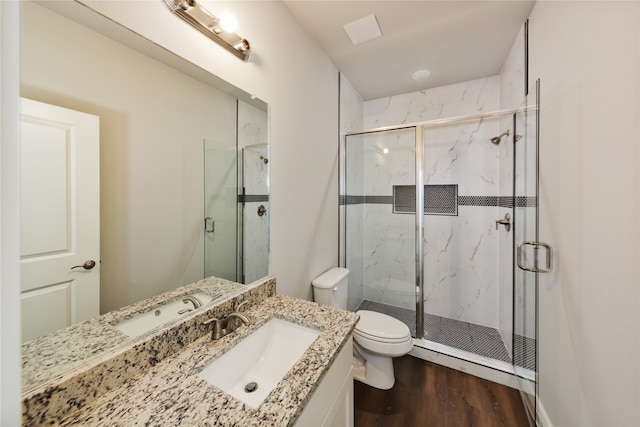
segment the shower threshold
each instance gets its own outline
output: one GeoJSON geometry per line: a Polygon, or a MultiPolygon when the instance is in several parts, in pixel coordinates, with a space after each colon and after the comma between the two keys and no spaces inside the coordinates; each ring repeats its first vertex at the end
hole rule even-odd
{"type": "MultiPolygon", "coordinates": [[[[510,356],[497,329],[425,313],[424,318],[424,337],[416,337],[415,311],[371,301],[364,300],[358,309],[380,312],[391,316],[405,323],[409,328],[413,337],[422,339],[508,364],[512,363],[510,356]]],[[[523,357],[528,363],[523,367],[531,369],[530,362],[536,358],[523,357]]],[[[535,369],[535,360],[532,365],[535,369]]],[[[533,346],[530,342],[528,347],[533,346]]]]}

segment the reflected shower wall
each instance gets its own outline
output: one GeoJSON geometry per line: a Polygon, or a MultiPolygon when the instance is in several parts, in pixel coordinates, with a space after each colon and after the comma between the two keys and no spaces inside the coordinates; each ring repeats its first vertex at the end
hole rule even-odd
{"type": "Polygon", "coordinates": [[[223,141],[204,140],[205,200],[204,224],[205,246],[205,277],[214,276],[242,283],[248,284],[268,275],[269,253],[269,174],[268,125],[267,112],[238,99],[236,122],[237,130],[235,139],[223,141]]]}
{"type": "Polygon", "coordinates": [[[269,171],[268,126],[267,113],[239,100],[238,107],[238,148],[241,153],[241,165],[238,170],[238,190],[238,215],[240,220],[238,245],[241,253],[238,275],[244,283],[249,283],[268,275],[269,249],[269,216],[270,212],[269,197],[269,171]]]}

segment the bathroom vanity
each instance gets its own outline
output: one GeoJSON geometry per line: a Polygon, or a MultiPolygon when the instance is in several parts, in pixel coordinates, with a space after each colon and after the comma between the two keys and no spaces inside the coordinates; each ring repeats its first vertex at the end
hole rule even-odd
{"type": "MultiPolygon", "coordinates": [[[[275,294],[275,278],[268,278],[196,309],[175,323],[166,325],[103,354],[100,358],[57,377],[23,395],[23,424],[28,425],[54,424],[65,425],[171,425],[314,426],[352,426],[353,414],[352,346],[351,334],[359,317],[354,313],[286,296],[275,294]],[[203,380],[199,374],[274,318],[316,332],[313,340],[263,400],[255,408],[203,380]],[[211,340],[211,325],[202,325],[204,321],[213,317],[224,318],[244,301],[248,301],[243,312],[252,322],[217,340],[211,340]]],[[[208,289],[199,282],[190,286],[206,293],[208,289]]],[[[248,368],[238,360],[238,370],[248,368]]]]}

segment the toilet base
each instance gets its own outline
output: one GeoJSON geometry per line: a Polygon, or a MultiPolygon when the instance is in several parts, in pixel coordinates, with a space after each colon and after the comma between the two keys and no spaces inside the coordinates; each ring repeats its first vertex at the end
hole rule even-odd
{"type": "Polygon", "coordinates": [[[389,356],[382,356],[370,353],[363,349],[354,341],[353,377],[357,380],[365,384],[378,389],[387,390],[392,388],[395,382],[394,372],[392,358],[389,356]]]}

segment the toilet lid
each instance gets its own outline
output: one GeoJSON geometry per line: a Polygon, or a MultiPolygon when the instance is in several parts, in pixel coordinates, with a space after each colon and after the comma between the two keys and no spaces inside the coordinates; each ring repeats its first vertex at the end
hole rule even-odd
{"type": "Polygon", "coordinates": [[[360,310],[355,312],[361,317],[355,328],[355,333],[366,336],[378,341],[382,340],[391,342],[396,341],[402,341],[410,337],[410,330],[404,323],[390,316],[381,313],[365,310],[360,310]]]}

